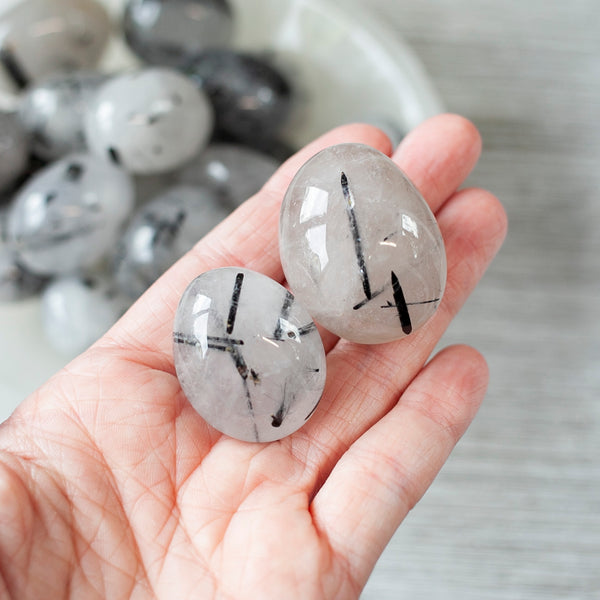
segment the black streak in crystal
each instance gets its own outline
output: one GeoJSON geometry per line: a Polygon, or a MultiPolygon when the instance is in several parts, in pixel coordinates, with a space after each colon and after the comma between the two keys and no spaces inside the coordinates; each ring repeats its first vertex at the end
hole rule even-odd
{"type": "Polygon", "coordinates": [[[370,300],[372,296],[370,284],[365,262],[364,252],[362,247],[362,243],[355,212],[354,207],[355,202],[349,184],[346,174],[342,171],[341,176],[341,184],[344,197],[346,201],[346,209],[354,242],[356,256],[363,287],[366,299],[370,300]]]}
{"type": "MultiPolygon", "coordinates": [[[[242,379],[242,382],[246,398],[247,406],[253,421],[253,428],[255,441],[259,441],[258,429],[255,420],[254,409],[249,387],[248,382],[249,369],[241,353],[237,348],[233,348],[231,352],[232,359],[233,359],[239,374],[242,379]]],[[[259,379],[259,375],[252,370],[252,377],[258,379],[259,379]]]]}
{"type": "Polygon", "coordinates": [[[116,148],[110,146],[107,150],[110,159],[113,163],[117,165],[121,165],[121,160],[120,155],[116,148]]]}
{"type": "Polygon", "coordinates": [[[316,326],[313,322],[303,326],[299,328],[298,332],[300,336],[308,335],[309,334],[316,330],[316,326]]]}
{"type": "Polygon", "coordinates": [[[277,412],[272,417],[272,427],[279,428],[282,424],[289,411],[291,405],[295,399],[295,395],[293,393],[291,398],[288,398],[288,389],[287,382],[284,386],[283,395],[283,399],[281,404],[277,412]]]}
{"type": "MultiPolygon", "coordinates": [[[[244,345],[243,340],[239,340],[228,338],[224,338],[208,336],[207,339],[207,348],[225,352],[234,352],[236,347],[244,345]]],[[[174,342],[180,344],[192,346],[201,346],[200,342],[197,338],[183,334],[176,331],[173,335],[174,342]]]]}
{"type": "Polygon", "coordinates": [[[240,295],[244,278],[244,273],[238,273],[235,282],[231,300],[229,313],[227,323],[227,328],[226,330],[227,334],[231,334],[234,330],[240,295]]]}
{"type": "Polygon", "coordinates": [[[362,300],[362,301],[353,307],[353,310],[358,310],[365,306],[366,305],[373,299],[377,297],[382,294],[385,290],[385,288],[383,288],[372,293],[371,298],[362,300]]]}
{"type": "Polygon", "coordinates": [[[84,174],[85,170],[84,166],[79,163],[70,163],[67,168],[65,173],[65,177],[68,181],[73,182],[78,182],[84,174]]]}
{"type": "Polygon", "coordinates": [[[403,291],[396,274],[392,270],[391,277],[394,300],[395,305],[397,309],[403,332],[408,336],[412,331],[412,325],[407,305],[405,299],[403,291]]]}
{"type": "Polygon", "coordinates": [[[29,79],[14,53],[10,48],[3,48],[0,52],[0,62],[4,67],[8,74],[12,79],[16,86],[21,90],[27,87],[29,83],[29,79]]]}
{"type": "Polygon", "coordinates": [[[282,425],[284,417],[284,412],[285,408],[283,404],[276,414],[272,416],[272,426],[276,428],[278,428],[282,425]]]}
{"type": "Polygon", "coordinates": [[[289,315],[292,305],[294,301],[294,296],[288,291],[285,296],[283,304],[281,309],[276,328],[274,332],[274,340],[282,340],[282,321],[287,319],[289,315]]]}

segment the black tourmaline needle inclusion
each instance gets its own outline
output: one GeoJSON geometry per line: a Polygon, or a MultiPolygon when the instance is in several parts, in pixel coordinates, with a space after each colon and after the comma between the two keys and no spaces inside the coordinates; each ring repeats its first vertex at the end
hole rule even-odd
{"type": "Polygon", "coordinates": [[[226,332],[230,335],[234,331],[235,321],[237,314],[238,306],[244,277],[244,273],[238,273],[235,281],[234,288],[231,300],[226,332]]]}
{"type": "Polygon", "coordinates": [[[398,314],[403,332],[408,336],[412,331],[412,325],[407,305],[402,288],[395,273],[392,270],[391,275],[391,279],[394,299],[394,303],[398,312],[398,314]]]}
{"type": "Polygon", "coordinates": [[[341,174],[341,184],[344,197],[346,201],[346,210],[354,242],[355,252],[358,266],[362,281],[363,289],[367,300],[372,300],[372,295],[371,288],[365,262],[365,258],[357,220],[354,207],[355,203],[354,198],[346,175],[343,171],[341,174]]]}

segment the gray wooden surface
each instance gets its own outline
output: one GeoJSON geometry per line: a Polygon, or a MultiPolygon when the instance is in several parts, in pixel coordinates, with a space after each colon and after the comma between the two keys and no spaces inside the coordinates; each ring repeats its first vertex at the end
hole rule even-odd
{"type": "Polygon", "coordinates": [[[509,214],[510,232],[505,248],[443,342],[468,342],[484,352],[491,366],[491,387],[479,416],[432,487],[395,536],[378,565],[362,597],[367,600],[400,599],[600,599],[600,191],[600,1],[574,0],[568,3],[544,0],[422,0],[415,2],[368,0],[368,4],[410,42],[429,70],[449,109],[472,118],[483,134],[485,153],[469,184],[489,188],[503,200],[509,214]]]}

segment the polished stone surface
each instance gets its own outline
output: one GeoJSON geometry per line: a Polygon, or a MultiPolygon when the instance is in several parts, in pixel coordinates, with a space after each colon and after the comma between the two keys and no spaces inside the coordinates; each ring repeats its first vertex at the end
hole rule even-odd
{"type": "Polygon", "coordinates": [[[55,280],[45,290],[42,297],[42,321],[44,334],[54,348],[65,355],[74,356],[84,351],[104,334],[120,317],[126,309],[127,302],[116,294],[107,280],[101,277],[87,277],[67,276],[55,280]]]}
{"type": "Polygon", "coordinates": [[[209,424],[229,436],[246,441],[265,442],[281,439],[299,429],[313,413],[320,399],[324,387],[326,372],[325,354],[319,333],[306,310],[279,284],[263,275],[237,267],[228,267],[203,274],[192,282],[183,295],[176,314],[174,326],[174,360],[178,378],[185,394],[193,406],[209,424]]]}
{"type": "Polygon", "coordinates": [[[84,115],[89,108],[100,86],[106,81],[108,76],[96,71],[76,71],[65,73],[56,73],[44,78],[26,91],[19,108],[19,116],[22,123],[32,137],[32,149],[40,157],[46,160],[55,160],[73,152],[84,152],[87,148],[84,130],[84,115]]]}
{"type": "Polygon", "coordinates": [[[130,297],[137,298],[171,266],[188,251],[206,234],[226,217],[227,213],[212,190],[205,187],[186,185],[177,185],[160,194],[141,209],[131,222],[119,245],[114,269],[116,281],[119,289],[130,297]]]}
{"type": "Polygon", "coordinates": [[[123,27],[126,40],[134,52],[147,63],[168,66],[178,66],[188,57],[208,48],[226,46],[231,42],[233,26],[232,12],[228,2],[224,0],[129,0],[126,6],[123,21],[123,27]]]}
{"type": "Polygon", "coordinates": [[[0,111],[0,191],[6,190],[26,169],[28,164],[29,144],[29,140],[27,134],[14,113],[6,113],[0,111]]]}
{"type": "Polygon", "coordinates": [[[0,16],[0,69],[4,74],[3,81],[14,91],[22,90],[29,84],[55,71],[82,69],[95,67],[105,48],[111,31],[111,24],[106,10],[98,3],[93,0],[24,0],[0,16]]]}
{"type": "Polygon", "coordinates": [[[117,76],[101,87],[85,120],[86,139],[91,151],[100,156],[106,157],[135,174],[149,174],[169,171],[182,166],[196,155],[208,141],[213,125],[212,109],[204,94],[184,76],[167,68],[155,67],[117,76]]]}
{"type": "Polygon", "coordinates": [[[277,134],[289,117],[292,105],[292,90],[290,84],[282,73],[264,59],[254,55],[228,50],[217,49],[205,52],[187,62],[183,69],[209,97],[215,110],[217,130],[232,134],[239,139],[268,138],[277,134]]]}
{"type": "Polygon", "coordinates": [[[259,191],[269,178],[275,173],[280,163],[271,157],[239,144],[212,144],[178,174],[177,179],[182,182],[192,184],[207,185],[214,189],[223,203],[233,209],[237,207],[259,191]]]}
{"type": "Polygon", "coordinates": [[[280,248],[283,268],[291,289],[316,321],[339,336],[355,342],[370,344],[387,342],[405,337],[424,324],[437,309],[444,291],[446,276],[446,260],[443,241],[434,217],[421,195],[404,174],[387,156],[367,146],[359,144],[341,144],[324,150],[307,162],[292,181],[282,204],[280,224],[280,248]]]}
{"type": "Polygon", "coordinates": [[[7,236],[12,247],[18,251],[23,264],[33,272],[46,275],[70,273],[95,263],[101,258],[116,244],[121,226],[132,210],[133,204],[133,185],[130,176],[122,169],[102,159],[87,154],[74,154],[54,163],[37,173],[22,189],[14,199],[8,215],[7,236]]]}

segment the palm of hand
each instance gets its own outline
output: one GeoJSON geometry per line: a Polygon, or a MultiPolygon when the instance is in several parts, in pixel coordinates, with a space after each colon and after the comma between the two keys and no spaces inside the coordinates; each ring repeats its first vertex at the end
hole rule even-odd
{"type": "Polygon", "coordinates": [[[488,381],[484,362],[473,350],[461,347],[445,350],[423,368],[430,352],[500,245],[506,228],[503,212],[493,197],[477,189],[454,193],[478,158],[478,137],[470,125],[454,117],[438,117],[414,132],[395,156],[433,205],[445,238],[449,261],[449,289],[433,322],[406,341],[374,347],[355,346],[322,332],[328,356],[328,382],[320,408],[310,422],[293,436],[272,444],[249,444],[232,440],[208,427],[185,400],[174,373],[170,348],[172,319],[177,300],[189,280],[202,271],[226,264],[244,265],[283,281],[276,248],[277,205],[292,174],[316,149],[341,141],[361,141],[385,149],[385,141],[374,129],[356,126],[336,131],[296,158],[258,195],[172,269],[107,336],[24,403],[0,431],[0,490],[0,526],[0,584],[15,597],[300,598],[356,598],[390,536],[430,483],[474,414],[488,381]],[[434,144],[445,144],[447,157],[440,162],[434,144]]]}

